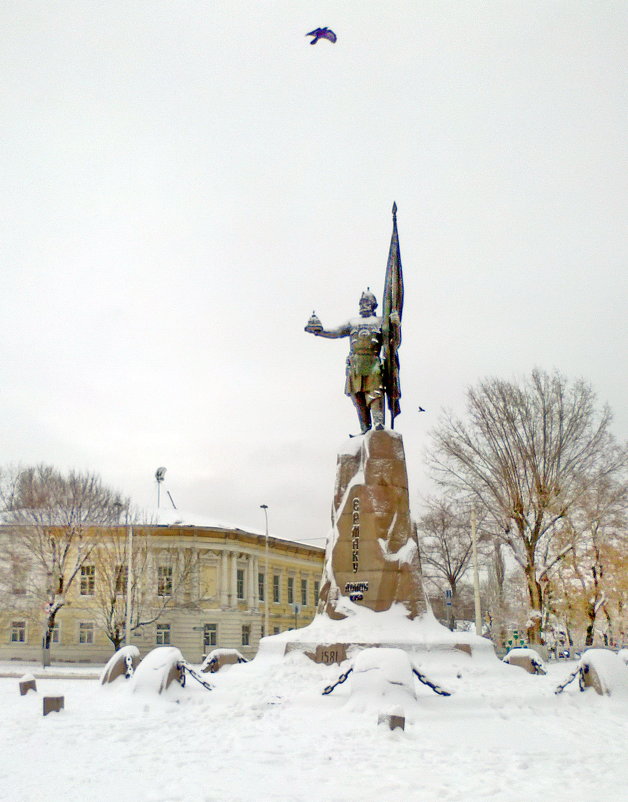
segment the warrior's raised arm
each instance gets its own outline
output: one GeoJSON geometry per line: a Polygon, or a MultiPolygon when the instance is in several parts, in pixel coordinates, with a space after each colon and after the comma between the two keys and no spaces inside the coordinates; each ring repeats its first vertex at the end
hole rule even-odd
{"type": "Polygon", "coordinates": [[[368,290],[361,295],[359,306],[359,317],[350,320],[335,329],[325,329],[314,312],[304,330],[310,333],[330,339],[350,337],[350,350],[346,365],[345,393],[351,397],[357,411],[362,433],[367,432],[374,424],[377,429],[383,429],[383,400],[384,390],[380,352],[382,345],[382,318],[375,315],[377,304],[375,296],[368,290]]]}
{"type": "Polygon", "coordinates": [[[320,319],[316,315],[314,311],[313,313],[304,329],[304,330],[309,333],[331,339],[349,336],[350,332],[350,322],[348,321],[338,327],[331,329],[327,329],[322,326],[320,319]]]}

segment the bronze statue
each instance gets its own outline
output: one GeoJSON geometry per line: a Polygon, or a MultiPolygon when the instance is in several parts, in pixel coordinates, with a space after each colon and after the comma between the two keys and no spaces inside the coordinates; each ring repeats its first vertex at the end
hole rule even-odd
{"type": "Polygon", "coordinates": [[[400,395],[398,349],[401,342],[401,318],[403,307],[403,282],[396,221],[396,203],[393,207],[393,231],[386,273],[383,316],[376,316],[377,301],[370,289],[362,293],[359,303],[359,318],[353,318],[334,329],[325,329],[314,312],[304,331],[327,338],[350,337],[350,350],[346,365],[345,393],[351,397],[356,408],[362,434],[368,431],[374,426],[376,430],[384,429],[384,395],[386,395],[391,416],[391,428],[394,428],[394,419],[400,411],[399,402],[400,395]]]}

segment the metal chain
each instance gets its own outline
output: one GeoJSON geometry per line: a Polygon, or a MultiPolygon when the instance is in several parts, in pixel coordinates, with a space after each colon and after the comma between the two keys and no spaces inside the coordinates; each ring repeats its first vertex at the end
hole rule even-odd
{"type": "Polygon", "coordinates": [[[353,667],[350,667],[345,673],[341,674],[339,678],[335,684],[328,686],[323,690],[322,695],[328,695],[332,693],[335,688],[339,685],[344,683],[353,670],[353,667]]]}
{"type": "Polygon", "coordinates": [[[443,696],[450,696],[453,694],[450,692],[445,690],[439,686],[432,682],[423,674],[415,668],[413,667],[412,671],[419,681],[429,687],[437,694],[443,696]]]}
{"type": "Polygon", "coordinates": [[[200,684],[207,690],[213,690],[213,686],[209,683],[204,680],[192,666],[185,661],[182,661],[180,664],[183,680],[180,685],[184,686],[185,682],[185,670],[200,684]]]}
{"type": "Polygon", "coordinates": [[[582,678],[580,666],[578,666],[568,677],[563,683],[559,684],[554,692],[556,695],[562,693],[569,684],[580,674],[580,689],[583,690],[583,678],[582,678]]]}
{"type": "Polygon", "coordinates": [[[133,660],[131,656],[127,654],[125,658],[126,665],[125,678],[128,679],[132,677],[134,673],[133,660]]]}

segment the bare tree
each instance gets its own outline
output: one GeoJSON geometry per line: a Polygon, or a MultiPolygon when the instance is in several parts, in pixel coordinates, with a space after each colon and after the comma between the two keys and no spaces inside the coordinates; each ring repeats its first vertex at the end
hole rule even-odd
{"type": "Polygon", "coordinates": [[[127,613],[127,603],[130,603],[128,619],[130,632],[157,621],[165,611],[190,606],[199,601],[189,587],[198,563],[197,552],[192,549],[181,549],[176,546],[155,545],[149,530],[141,526],[134,526],[131,560],[128,551],[128,527],[110,529],[99,538],[92,555],[97,577],[92,607],[100,626],[117,650],[125,640],[127,613]],[[128,594],[126,584],[130,581],[131,585],[128,594]],[[129,563],[132,567],[129,579],[129,563]]]}
{"type": "MultiPolygon", "coordinates": [[[[562,538],[572,545],[571,551],[561,566],[560,581],[563,589],[570,588],[572,597],[578,590],[586,617],[585,646],[593,645],[596,627],[600,613],[604,613],[604,623],[601,628],[605,642],[614,642],[617,626],[625,603],[626,585],[625,581],[628,546],[626,527],[628,520],[628,484],[624,477],[602,475],[585,487],[567,519],[562,538]]],[[[618,454],[616,461],[621,464],[622,457],[618,454]]]]}
{"type": "Polygon", "coordinates": [[[436,579],[436,584],[439,588],[444,585],[449,593],[448,613],[448,625],[453,631],[455,624],[459,584],[469,568],[472,552],[472,543],[469,520],[469,508],[442,499],[430,498],[426,501],[426,511],[418,521],[417,528],[423,572],[426,579],[436,579]]]}
{"type": "Polygon", "coordinates": [[[485,510],[493,532],[509,549],[525,574],[530,607],[527,634],[530,643],[541,643],[547,579],[550,570],[574,545],[567,542],[561,550],[553,548],[553,539],[586,486],[600,476],[612,476],[618,468],[609,427],[611,416],[608,408],[596,412],[594,391],[584,380],[571,384],[557,372],[551,375],[537,369],[521,383],[489,379],[468,390],[466,421],[448,414],[433,433],[429,461],[437,480],[445,487],[467,495],[480,508],[485,510]]]}
{"type": "Polygon", "coordinates": [[[14,541],[20,545],[34,565],[35,573],[31,575],[40,581],[36,593],[45,603],[46,619],[44,635],[44,648],[49,650],[57,615],[66,602],[66,595],[98,543],[96,531],[89,531],[93,526],[118,523],[123,511],[129,507],[129,501],[103,485],[101,479],[94,474],[71,471],[65,475],[53,467],[44,464],[15,471],[13,481],[7,483],[12,492],[4,494],[4,518],[14,533],[14,541]]]}

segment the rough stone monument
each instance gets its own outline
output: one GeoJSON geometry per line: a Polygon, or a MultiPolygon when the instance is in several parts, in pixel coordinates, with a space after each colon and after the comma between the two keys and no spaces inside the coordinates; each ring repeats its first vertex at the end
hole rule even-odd
{"type": "Polygon", "coordinates": [[[421,581],[421,570],[417,545],[410,515],[407,475],[403,443],[400,433],[381,429],[350,440],[347,448],[339,453],[332,511],[332,532],[326,548],[326,557],[320,593],[319,610],[335,620],[347,617],[339,608],[342,597],[376,612],[388,611],[395,602],[405,604],[412,619],[426,610],[421,581]]]}
{"type": "Polygon", "coordinates": [[[262,639],[259,652],[283,645],[283,653],[300,650],[318,662],[341,663],[368,647],[400,648],[410,654],[436,648],[454,649],[467,660],[483,639],[467,634],[453,634],[434,619],[423,592],[418,544],[410,513],[407,473],[402,435],[394,431],[395,419],[400,412],[399,350],[401,335],[404,293],[395,204],[393,208],[393,227],[386,271],[381,316],[376,315],[377,299],[368,287],[359,300],[359,314],[336,328],[325,328],[314,311],[304,331],[321,338],[349,338],[349,353],[346,364],[345,392],[355,404],[361,433],[351,437],[339,450],[332,508],[332,528],[328,538],[317,613],[313,622],[306,627],[262,639]],[[385,424],[387,406],[390,426],[385,424]]]}
{"type": "Polygon", "coordinates": [[[405,604],[412,619],[425,611],[426,606],[421,583],[419,555],[410,515],[407,474],[402,437],[393,431],[395,418],[400,412],[400,389],[398,349],[401,343],[401,327],[404,294],[402,269],[396,217],[397,207],[393,204],[393,228],[386,271],[382,316],[376,316],[377,300],[368,287],[359,300],[359,316],[333,329],[325,329],[314,312],[305,329],[308,333],[327,338],[349,337],[350,347],[346,368],[345,393],[350,396],[356,408],[362,436],[355,437],[339,452],[332,510],[332,533],[327,545],[325,566],[320,595],[319,611],[336,620],[347,617],[339,608],[343,598],[377,612],[388,611],[395,602],[405,604]],[[388,401],[391,429],[385,429],[385,397],[388,401]]]}

